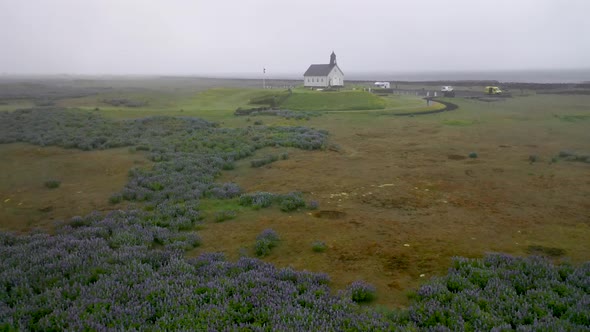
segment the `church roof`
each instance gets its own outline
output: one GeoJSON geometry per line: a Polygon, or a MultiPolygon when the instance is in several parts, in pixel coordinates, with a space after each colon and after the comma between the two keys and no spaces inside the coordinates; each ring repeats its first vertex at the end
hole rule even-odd
{"type": "Polygon", "coordinates": [[[312,64],[307,70],[304,74],[304,76],[327,76],[336,65],[335,63],[334,65],[328,64],[312,64]]]}

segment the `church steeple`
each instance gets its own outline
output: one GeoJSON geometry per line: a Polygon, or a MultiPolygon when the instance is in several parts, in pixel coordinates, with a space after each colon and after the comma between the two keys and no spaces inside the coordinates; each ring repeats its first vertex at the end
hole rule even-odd
{"type": "Polygon", "coordinates": [[[333,51],[330,57],[330,65],[336,65],[336,56],[334,52],[335,51],[333,51]]]}

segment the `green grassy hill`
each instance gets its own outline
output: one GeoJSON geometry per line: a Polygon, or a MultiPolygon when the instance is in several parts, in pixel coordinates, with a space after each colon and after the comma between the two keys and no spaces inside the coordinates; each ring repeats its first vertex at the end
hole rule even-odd
{"type": "MultiPolygon", "coordinates": [[[[417,112],[433,109],[441,105],[426,106],[423,100],[417,97],[393,95],[381,96],[360,90],[316,91],[296,87],[292,92],[280,89],[261,89],[255,88],[217,87],[201,91],[156,91],[147,89],[138,91],[126,92],[115,91],[76,98],[68,98],[56,101],[58,106],[92,110],[97,109],[105,116],[118,119],[129,118],[136,118],[157,115],[184,116],[195,116],[214,121],[231,121],[234,117],[234,111],[238,108],[246,109],[264,107],[274,107],[296,111],[325,111],[332,112],[361,111],[404,112],[417,112]],[[123,99],[140,103],[135,107],[127,107],[123,105],[112,105],[104,102],[113,99],[123,99]]],[[[3,107],[9,110],[15,109],[16,105],[0,105],[0,111],[3,107]]]]}
{"type": "Polygon", "coordinates": [[[293,110],[323,111],[348,110],[364,110],[383,109],[387,106],[387,102],[382,98],[368,92],[362,91],[345,91],[337,92],[315,91],[294,91],[292,95],[287,98],[281,105],[282,108],[293,110]]]}

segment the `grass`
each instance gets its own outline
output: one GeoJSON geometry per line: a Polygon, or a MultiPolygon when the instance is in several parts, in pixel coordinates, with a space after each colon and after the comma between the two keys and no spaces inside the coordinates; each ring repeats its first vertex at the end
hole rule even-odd
{"type": "Polygon", "coordinates": [[[463,120],[443,120],[443,124],[451,126],[469,126],[474,124],[474,122],[473,121],[463,120]]]}
{"type": "MultiPolygon", "coordinates": [[[[539,96],[511,98],[500,103],[489,103],[458,98],[448,99],[461,107],[453,112],[410,117],[392,117],[384,111],[328,112],[309,121],[307,125],[328,130],[332,141],[342,147],[341,151],[291,152],[288,160],[268,169],[251,169],[246,160],[222,181],[236,180],[247,192],[296,190],[306,193],[306,198],[320,201],[321,210],[316,213],[287,216],[271,209],[260,210],[261,217],[255,217],[257,228],[241,223],[232,227],[230,232],[255,234],[262,227],[274,227],[285,239],[268,260],[274,263],[329,273],[336,288],[345,288],[354,274],[372,283],[379,289],[376,304],[403,305],[406,290],[433,276],[446,271],[451,257],[457,255],[475,257],[491,251],[527,255],[527,244],[564,248],[567,257],[577,262],[586,260],[589,253],[584,241],[590,228],[577,222],[587,207],[584,193],[589,186],[578,179],[587,179],[587,165],[580,163],[559,163],[552,165],[545,162],[562,150],[587,151],[587,129],[583,124],[562,121],[553,115],[574,114],[577,105],[590,103],[590,96],[539,96]],[[310,241],[320,239],[331,245],[325,254],[314,253],[310,241]],[[316,218],[323,211],[346,211],[347,215],[338,219],[316,218]],[[532,154],[538,155],[543,162],[535,163],[535,176],[528,176],[531,166],[526,158],[532,154]],[[440,209],[447,216],[445,221],[428,209],[440,209]],[[458,162],[447,157],[455,153],[465,158],[458,162]],[[490,222],[478,222],[484,209],[490,222]],[[561,207],[570,214],[558,219],[561,207]],[[468,158],[471,151],[478,152],[479,158],[468,158]],[[400,260],[406,262],[401,267],[393,263],[400,260]],[[458,125],[444,124],[449,120],[458,125]]],[[[206,229],[212,239],[229,232],[230,228],[206,229]]],[[[236,252],[241,244],[227,244],[226,248],[214,247],[229,254],[236,252]]],[[[264,124],[273,125],[283,120],[265,117],[264,124]]],[[[412,102],[412,96],[391,96],[404,101],[412,102]]],[[[424,101],[417,99],[416,107],[425,106],[424,101]]]]}
{"type": "Polygon", "coordinates": [[[17,109],[33,107],[34,105],[35,104],[31,101],[27,100],[0,100],[0,112],[3,111],[12,111],[17,109]]]}
{"type": "Polygon", "coordinates": [[[336,92],[314,91],[306,91],[296,90],[280,107],[292,110],[323,111],[369,110],[378,109],[385,109],[388,103],[382,98],[368,92],[360,91],[346,91],[336,92]]]}
{"type": "MultiPolygon", "coordinates": [[[[234,116],[234,111],[238,108],[249,108],[274,105],[283,109],[298,110],[339,112],[344,111],[381,111],[389,113],[402,113],[427,111],[442,108],[441,104],[433,103],[429,106],[419,97],[407,95],[396,95],[380,96],[360,90],[346,90],[334,92],[318,91],[313,91],[301,88],[293,89],[293,93],[289,95],[286,90],[279,89],[265,90],[257,88],[227,87],[218,87],[197,91],[178,87],[174,89],[164,89],[142,88],[128,91],[124,90],[77,98],[64,99],[57,102],[58,106],[90,110],[94,110],[109,118],[120,119],[140,118],[159,115],[200,117],[208,120],[222,123],[228,127],[236,127],[248,125],[240,118],[234,116]],[[113,106],[105,102],[114,99],[126,99],[142,103],[140,107],[113,106]]],[[[5,106],[0,105],[0,111],[4,106],[11,110],[15,107],[11,105],[5,106]]],[[[293,125],[293,120],[288,123],[293,125]]]]}
{"type": "Polygon", "coordinates": [[[190,116],[201,117],[211,121],[230,121],[230,126],[235,123],[234,111],[239,107],[248,107],[251,100],[265,95],[269,91],[253,88],[213,88],[196,92],[183,90],[179,92],[145,90],[131,93],[110,93],[79,98],[66,99],[59,102],[60,106],[92,110],[96,110],[107,117],[117,119],[126,119],[160,115],[179,116],[190,116]],[[146,103],[143,107],[134,107],[114,106],[104,103],[103,100],[116,99],[123,98],[146,103]]]}
{"type": "Polygon", "coordinates": [[[127,181],[129,169],[135,167],[151,167],[151,163],[140,153],[131,154],[126,148],[112,149],[101,151],[84,151],[51,147],[40,147],[22,143],[0,144],[0,216],[0,229],[25,230],[33,227],[50,228],[53,220],[66,220],[77,215],[83,216],[96,209],[104,210],[113,209],[108,199],[114,193],[120,191],[127,181]],[[44,183],[49,179],[60,179],[59,189],[48,189],[44,183]]]}
{"type": "Polygon", "coordinates": [[[563,115],[561,116],[557,116],[560,120],[568,122],[578,122],[590,120],[590,115],[563,115]]]}
{"type": "Polygon", "coordinates": [[[235,210],[224,210],[216,212],[215,217],[215,222],[221,222],[233,219],[235,218],[237,214],[235,210]]]}
{"type": "MultiPolygon", "coordinates": [[[[304,192],[307,198],[319,201],[322,211],[348,211],[341,219],[320,219],[307,212],[287,214],[277,209],[254,210],[239,205],[237,200],[200,200],[200,206],[206,225],[201,232],[205,239],[198,251],[221,251],[230,256],[245,246],[250,249],[260,229],[271,227],[279,232],[283,240],[266,259],[278,265],[329,273],[335,288],[343,288],[359,277],[377,286],[379,297],[374,301],[383,305],[404,305],[406,289],[415,287],[426,278],[445,272],[452,256],[478,256],[491,250],[526,255],[528,251],[557,255],[553,248],[564,249],[564,258],[578,262],[587,260],[589,253],[586,243],[590,229],[583,221],[587,210],[587,165],[580,163],[527,163],[526,156],[535,154],[546,160],[561,150],[587,151],[586,117],[579,105],[590,105],[590,96],[559,96],[543,95],[511,98],[500,103],[486,103],[458,98],[449,99],[461,107],[454,112],[411,117],[391,117],[392,113],[428,110],[423,100],[414,96],[372,96],[386,106],[377,110],[331,111],[305,122],[267,116],[260,118],[268,126],[300,124],[329,130],[332,142],[343,147],[340,151],[290,151],[289,158],[269,168],[250,168],[250,158],[238,161],[235,170],[224,172],[219,180],[237,182],[246,192],[263,191],[281,192],[296,190],[304,192]],[[472,150],[485,155],[485,163],[479,160],[451,161],[446,156],[452,154],[466,156],[472,150]],[[331,245],[325,254],[316,254],[310,246],[310,239],[320,238],[331,245]],[[238,211],[235,221],[215,223],[215,214],[221,211],[238,211]],[[388,203],[382,206],[371,205],[374,201],[388,203]],[[474,176],[465,176],[468,169],[474,176]],[[485,211],[486,221],[480,218],[485,211]]],[[[110,161],[116,156],[129,160],[130,165],[116,166],[126,171],[141,154],[132,157],[110,150],[87,154],[77,151],[58,162],[39,163],[33,170],[31,161],[42,161],[35,146],[27,152],[33,157],[13,162],[0,158],[2,172],[0,217],[22,213],[26,207],[37,215],[22,222],[32,224],[50,218],[62,219],[98,208],[110,209],[108,196],[122,187],[127,177],[112,177],[110,161]],[[39,185],[52,176],[64,180],[60,190],[48,190],[39,185]],[[58,200],[67,200],[68,211],[57,205],[47,214],[37,210],[58,200]],[[13,189],[30,185],[39,191],[18,192],[13,189]],[[17,177],[23,180],[23,184],[9,185],[17,177]],[[90,175],[92,183],[84,182],[90,175]]],[[[145,108],[114,108],[99,103],[104,96],[81,98],[71,106],[93,109],[98,106],[103,114],[119,119],[157,115],[197,116],[224,122],[223,126],[248,126],[255,122],[233,116],[234,109],[270,92],[249,88],[215,88],[204,91],[149,91],[111,95],[149,101],[145,108]]],[[[303,100],[333,93],[294,89],[294,94],[306,94],[303,100]]],[[[251,158],[281,151],[275,148],[266,148],[251,158]]],[[[0,150],[13,159],[17,151],[0,150]]],[[[58,154],[53,148],[40,148],[58,154]]]]}
{"type": "Polygon", "coordinates": [[[239,205],[238,198],[231,199],[220,200],[216,199],[202,199],[200,202],[200,206],[203,216],[206,220],[212,220],[216,222],[220,222],[228,220],[235,219],[245,208],[239,205]]]}
{"type": "Polygon", "coordinates": [[[191,109],[213,111],[225,111],[229,110],[233,113],[238,107],[245,107],[249,105],[251,100],[262,97],[269,92],[261,89],[239,88],[214,88],[199,93],[188,99],[182,100],[177,105],[182,108],[191,109]]]}

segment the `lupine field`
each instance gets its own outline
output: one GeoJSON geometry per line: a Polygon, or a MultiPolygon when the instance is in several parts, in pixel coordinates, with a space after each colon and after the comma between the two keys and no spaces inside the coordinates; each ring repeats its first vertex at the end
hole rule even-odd
{"type": "MultiPolygon", "coordinates": [[[[300,193],[279,194],[263,192],[245,193],[236,183],[217,183],[216,178],[225,169],[231,169],[235,161],[253,155],[256,150],[266,147],[292,147],[307,150],[323,149],[327,146],[328,132],[304,127],[271,127],[255,125],[244,128],[227,128],[196,118],[151,117],[137,120],[114,121],[103,118],[95,112],[44,108],[0,113],[0,143],[26,142],[37,145],[89,150],[125,147],[144,152],[156,165],[150,170],[130,169],[128,184],[109,199],[114,203],[131,202],[129,209],[75,217],[57,226],[54,234],[37,231],[24,235],[0,232],[0,331],[32,330],[36,331],[91,330],[368,331],[406,330],[459,331],[513,330],[522,331],[590,331],[590,262],[581,265],[555,264],[541,257],[518,258],[502,254],[490,254],[480,259],[456,258],[445,276],[432,279],[412,294],[413,303],[405,310],[389,310],[367,306],[378,294],[373,286],[359,279],[344,290],[331,290],[328,275],[275,267],[256,258],[243,257],[236,262],[225,260],[222,254],[211,253],[188,259],[184,257],[184,251],[200,246],[201,240],[195,230],[202,220],[199,202],[202,198],[222,200],[239,197],[239,204],[256,209],[277,205],[283,211],[313,208],[317,203],[306,203],[300,193]]],[[[269,228],[258,236],[256,250],[262,258],[282,241],[280,235],[269,228]]]]}

